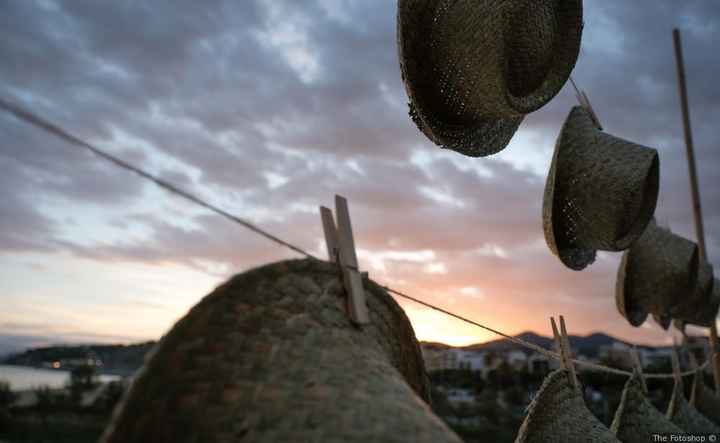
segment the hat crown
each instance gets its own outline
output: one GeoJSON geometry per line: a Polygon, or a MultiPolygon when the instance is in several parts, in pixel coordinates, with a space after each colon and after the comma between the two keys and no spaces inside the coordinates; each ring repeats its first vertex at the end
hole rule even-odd
{"type": "Polygon", "coordinates": [[[614,435],[588,410],[581,395],[571,387],[568,370],[560,369],[549,373],[538,392],[529,406],[527,415],[517,435],[515,443],[558,441],[581,441],[618,442],[614,435]]]}
{"type": "Polygon", "coordinates": [[[659,163],[657,150],[630,142],[606,133],[596,127],[589,112],[578,105],[570,111],[558,138],[545,190],[543,206],[546,239],[551,248],[568,267],[578,270],[582,269],[594,260],[594,250],[620,251],[628,248],[642,233],[649,222],[656,207],[659,185],[659,163]]]}
{"type": "Polygon", "coordinates": [[[623,442],[632,441],[653,441],[652,436],[658,434],[679,434],[684,432],[670,421],[652,405],[645,395],[641,382],[636,373],[631,378],[627,381],[623,391],[620,403],[616,411],[610,430],[623,442]]]}
{"type": "Polygon", "coordinates": [[[673,391],[666,415],[672,422],[685,431],[689,433],[706,434],[715,434],[720,433],[720,427],[714,423],[689,404],[685,398],[683,392],[682,384],[677,382],[674,386],[673,391]]]}

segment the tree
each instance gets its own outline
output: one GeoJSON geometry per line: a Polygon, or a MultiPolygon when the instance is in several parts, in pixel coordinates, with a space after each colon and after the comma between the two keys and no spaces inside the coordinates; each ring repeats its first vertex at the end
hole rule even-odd
{"type": "Polygon", "coordinates": [[[8,419],[9,415],[9,409],[12,404],[15,400],[15,394],[11,391],[9,382],[4,381],[0,381],[0,424],[2,424],[8,419]]]}

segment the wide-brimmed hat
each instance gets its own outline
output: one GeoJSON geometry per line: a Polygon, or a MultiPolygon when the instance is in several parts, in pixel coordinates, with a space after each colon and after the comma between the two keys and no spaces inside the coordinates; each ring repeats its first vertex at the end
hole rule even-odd
{"type": "Polygon", "coordinates": [[[666,414],[667,418],[687,433],[700,434],[715,434],[720,433],[720,427],[713,422],[688,403],[684,396],[682,383],[675,382],[672,394],[666,414]]]}
{"type": "Polygon", "coordinates": [[[588,441],[599,442],[615,442],[619,441],[587,408],[579,391],[572,387],[569,372],[564,369],[558,369],[547,376],[532,402],[528,407],[528,413],[519,430],[515,443],[548,442],[554,441],[561,442],[588,441]]]}
{"type": "Polygon", "coordinates": [[[616,411],[610,430],[624,443],[641,443],[653,441],[652,435],[663,434],[680,434],[684,431],[666,418],[664,414],[657,410],[647,398],[642,383],[637,374],[634,374],[625,384],[620,403],[616,411]]]}
{"type": "Polygon", "coordinates": [[[582,30],[582,0],[398,0],[397,39],[401,73],[410,102],[410,115],[421,131],[436,144],[469,156],[486,156],[500,151],[507,145],[526,114],[540,108],[555,96],[567,81],[579,54],[582,30]]]}
{"type": "Polygon", "coordinates": [[[548,246],[568,268],[581,270],[594,261],[596,250],[619,251],[626,249],[642,234],[651,219],[656,207],[659,185],[659,161],[657,151],[607,134],[598,129],[587,110],[582,107],[574,107],[570,112],[559,135],[546,184],[543,203],[543,225],[548,246]]]}
{"type": "Polygon", "coordinates": [[[632,326],[640,326],[650,313],[657,314],[660,318],[679,302],[678,295],[690,293],[695,288],[698,272],[698,249],[696,244],[671,232],[664,228],[658,227],[653,218],[645,231],[629,250],[624,253],[619,267],[616,285],[616,307],[632,326]]]}
{"type": "Polygon", "coordinates": [[[720,397],[712,391],[705,385],[702,372],[698,370],[694,377],[691,393],[690,404],[692,406],[717,425],[720,425],[720,397]]]}

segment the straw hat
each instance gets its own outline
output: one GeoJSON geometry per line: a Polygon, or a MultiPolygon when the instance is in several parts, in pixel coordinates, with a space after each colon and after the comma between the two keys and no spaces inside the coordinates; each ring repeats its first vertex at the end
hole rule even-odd
{"type": "Polygon", "coordinates": [[[659,163],[657,151],[604,133],[595,126],[588,111],[581,107],[574,107],[570,112],[559,135],[546,184],[543,202],[543,223],[546,240],[550,249],[568,267],[574,270],[581,270],[594,261],[596,250],[618,251],[626,249],[642,234],[653,215],[658,197],[659,163]]]}
{"type": "Polygon", "coordinates": [[[696,434],[715,434],[720,433],[720,428],[688,403],[684,396],[683,392],[682,383],[675,383],[666,416],[671,421],[686,432],[696,434]]]}
{"type": "Polygon", "coordinates": [[[616,288],[616,304],[619,312],[634,326],[640,326],[650,313],[657,314],[660,319],[674,306],[679,303],[679,297],[691,292],[696,284],[698,272],[698,250],[697,245],[672,233],[668,230],[657,226],[653,219],[642,235],[630,249],[624,253],[619,267],[616,288]]]}
{"type": "Polygon", "coordinates": [[[619,441],[587,408],[581,395],[571,387],[568,370],[560,369],[550,373],[546,378],[537,394],[529,406],[527,415],[518,433],[515,443],[546,442],[572,442],[581,441],[604,442],[615,442],[619,441]]]}
{"type": "Polygon", "coordinates": [[[408,441],[458,443],[462,441],[428,408],[429,387],[419,346],[408,318],[389,294],[367,278],[363,278],[370,320],[363,328],[354,327],[345,311],[345,294],[336,265],[312,260],[292,260],[264,266],[233,277],[202,300],[164,336],[119,405],[101,441],[108,443],[157,442],[307,442],[311,441],[388,442],[408,441]]]}
{"type": "Polygon", "coordinates": [[[623,391],[620,404],[615,414],[610,430],[624,443],[644,443],[653,441],[652,436],[658,434],[680,434],[684,432],[665,417],[662,413],[658,411],[646,397],[642,384],[638,376],[634,374],[627,382],[623,391]]]}
{"type": "Polygon", "coordinates": [[[486,156],[500,151],[507,145],[526,114],[542,107],[558,93],[569,77],[579,54],[582,30],[582,0],[398,0],[397,37],[401,73],[410,102],[410,115],[421,131],[436,144],[469,156],[486,156]]]}
{"type": "Polygon", "coordinates": [[[707,263],[703,263],[699,268],[698,275],[698,280],[693,292],[687,297],[680,296],[680,302],[669,310],[669,314],[684,328],[685,323],[703,327],[710,327],[716,318],[720,304],[720,285],[714,277],[712,266],[707,263]]]}
{"type": "Polygon", "coordinates": [[[668,330],[671,324],[673,319],[667,314],[661,314],[653,313],[652,315],[653,319],[659,326],[665,330],[668,330]]]}
{"type": "Polygon", "coordinates": [[[704,382],[702,373],[698,371],[695,375],[691,393],[690,404],[706,417],[712,421],[717,425],[720,425],[720,397],[707,387],[704,382]]]}

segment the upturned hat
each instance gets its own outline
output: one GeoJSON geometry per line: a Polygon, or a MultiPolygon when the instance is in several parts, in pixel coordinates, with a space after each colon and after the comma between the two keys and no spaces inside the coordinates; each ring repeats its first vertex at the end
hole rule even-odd
{"type": "Polygon", "coordinates": [[[678,303],[678,294],[689,294],[696,284],[698,272],[698,249],[696,244],[671,232],[664,228],[658,227],[653,218],[643,234],[623,256],[619,267],[616,285],[616,307],[632,326],[640,326],[646,319],[649,313],[656,314],[660,319],[674,306],[678,303]]]}
{"type": "Polygon", "coordinates": [[[491,155],[505,148],[526,114],[543,106],[558,93],[569,77],[578,57],[581,42],[583,9],[581,0],[398,0],[397,37],[401,73],[409,99],[411,117],[421,131],[431,140],[442,147],[473,157],[491,155]]]}
{"type": "Polygon", "coordinates": [[[623,391],[620,404],[617,409],[610,429],[618,439],[625,443],[643,443],[653,441],[653,435],[662,434],[680,434],[684,432],[669,420],[653,406],[646,396],[641,381],[636,373],[627,382],[623,391]]]}
{"type": "Polygon", "coordinates": [[[600,442],[620,442],[613,433],[608,429],[588,410],[580,393],[571,386],[569,371],[562,369],[558,369],[547,376],[538,392],[528,408],[528,413],[518,433],[515,443],[546,442],[556,441],[561,442],[587,441],[600,442]]]}
{"type": "Polygon", "coordinates": [[[690,401],[690,405],[696,409],[706,417],[712,421],[717,425],[720,425],[720,397],[709,389],[704,382],[702,372],[698,371],[695,375],[693,382],[690,401]]]}
{"type": "Polygon", "coordinates": [[[659,161],[657,151],[607,134],[597,128],[589,112],[584,107],[574,107],[570,112],[559,135],[546,184],[543,203],[543,223],[546,240],[550,249],[567,267],[580,271],[594,261],[597,250],[618,251],[625,250],[642,234],[652,217],[657,203],[659,180],[659,161]]]}

